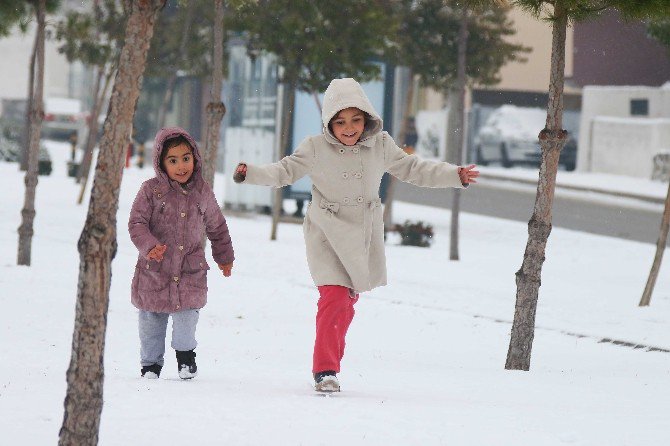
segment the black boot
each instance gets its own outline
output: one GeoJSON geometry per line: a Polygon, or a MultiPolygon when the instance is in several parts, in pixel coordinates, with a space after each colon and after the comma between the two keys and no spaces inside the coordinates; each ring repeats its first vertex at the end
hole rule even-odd
{"type": "Polygon", "coordinates": [[[178,367],[178,374],[181,379],[191,379],[197,376],[197,366],[195,360],[196,354],[193,349],[188,351],[176,351],[176,355],[178,367]]]}
{"type": "Polygon", "coordinates": [[[155,379],[159,378],[162,368],[162,366],[158,364],[154,364],[147,366],[143,366],[141,370],[141,376],[146,378],[149,379],[155,379]]]}

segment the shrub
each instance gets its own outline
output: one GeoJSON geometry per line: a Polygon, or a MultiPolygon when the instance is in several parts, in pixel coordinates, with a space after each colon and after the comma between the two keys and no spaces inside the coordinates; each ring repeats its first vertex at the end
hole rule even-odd
{"type": "Polygon", "coordinates": [[[403,224],[396,224],[393,228],[393,230],[398,232],[401,236],[401,245],[406,245],[424,247],[429,247],[433,237],[433,229],[431,225],[425,225],[421,220],[413,223],[408,220],[403,224]]]}

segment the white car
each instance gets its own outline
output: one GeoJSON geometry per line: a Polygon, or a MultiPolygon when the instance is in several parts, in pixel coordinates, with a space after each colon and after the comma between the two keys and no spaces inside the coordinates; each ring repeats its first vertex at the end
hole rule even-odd
{"type": "MultiPolygon", "coordinates": [[[[538,137],[539,133],[545,126],[547,111],[539,108],[521,107],[512,105],[503,105],[492,112],[484,124],[480,129],[475,139],[476,160],[477,164],[486,165],[491,162],[499,162],[504,167],[510,167],[516,164],[539,165],[541,157],[541,149],[538,137]]],[[[560,163],[568,170],[574,170],[576,155],[576,140],[572,135],[561,152],[560,163]]]]}
{"type": "Polygon", "coordinates": [[[82,110],[82,105],[81,101],[77,99],[51,97],[44,100],[44,119],[42,125],[42,136],[47,139],[69,140],[72,134],[76,132],[79,138],[81,136],[86,124],[87,113],[82,110]]]}

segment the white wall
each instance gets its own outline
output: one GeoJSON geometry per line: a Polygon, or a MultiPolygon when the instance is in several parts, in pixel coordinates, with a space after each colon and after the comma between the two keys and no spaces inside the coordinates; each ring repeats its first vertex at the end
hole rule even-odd
{"type": "MultiPolygon", "coordinates": [[[[27,95],[29,72],[29,62],[34,40],[34,29],[29,30],[26,34],[21,34],[17,28],[13,34],[5,38],[0,39],[0,54],[3,60],[3,68],[0,72],[0,98],[17,99],[25,99],[27,95]]],[[[45,48],[45,58],[44,97],[68,97],[70,66],[65,57],[57,52],[58,43],[47,40],[45,48]]]]}
{"type": "Polygon", "coordinates": [[[271,206],[273,189],[265,186],[243,185],[236,184],[232,179],[235,168],[240,161],[251,164],[265,164],[273,162],[273,151],[267,149],[274,147],[274,133],[269,131],[258,129],[239,127],[228,127],[225,133],[225,152],[224,161],[225,187],[225,197],[223,205],[235,207],[245,207],[250,210],[266,206],[271,206]]]}
{"type": "Polygon", "coordinates": [[[668,126],[670,122],[670,83],[666,83],[663,87],[626,86],[620,87],[608,87],[588,86],[583,89],[579,142],[577,156],[577,170],[584,171],[625,174],[650,178],[651,174],[653,156],[660,151],[670,150],[670,141],[662,136],[668,134],[668,126]],[[631,116],[630,111],[630,103],[631,99],[648,99],[648,116],[631,116]]]}
{"type": "Polygon", "coordinates": [[[657,153],[670,150],[670,119],[619,118],[613,117],[596,117],[593,121],[592,159],[590,161],[592,171],[633,176],[650,179],[653,171],[653,158],[657,153]]]}

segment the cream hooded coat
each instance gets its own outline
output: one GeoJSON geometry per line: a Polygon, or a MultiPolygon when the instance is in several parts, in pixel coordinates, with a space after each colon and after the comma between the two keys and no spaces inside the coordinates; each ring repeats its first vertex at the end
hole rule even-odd
{"type": "Polygon", "coordinates": [[[384,244],[384,235],[381,202],[378,194],[383,173],[388,172],[400,180],[419,186],[440,188],[451,187],[463,187],[458,176],[458,167],[447,163],[422,160],[416,156],[406,154],[382,128],[382,121],[359,84],[353,78],[333,79],[325,93],[322,114],[323,134],[306,138],[292,154],[275,163],[262,166],[247,165],[247,173],[244,183],[280,187],[289,185],[308,174],[312,181],[312,200],[308,207],[303,226],[309,270],[316,285],[341,285],[360,293],[387,284],[384,244]],[[350,107],[355,107],[367,113],[372,119],[367,122],[361,139],[354,146],[347,146],[338,141],[328,128],[329,121],[340,111],[350,107]]]}

